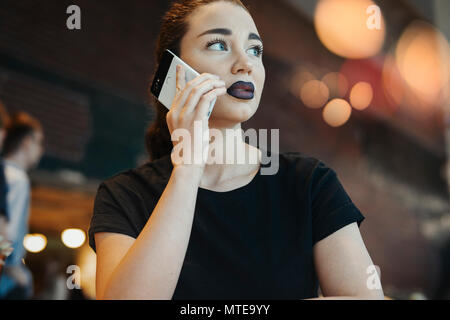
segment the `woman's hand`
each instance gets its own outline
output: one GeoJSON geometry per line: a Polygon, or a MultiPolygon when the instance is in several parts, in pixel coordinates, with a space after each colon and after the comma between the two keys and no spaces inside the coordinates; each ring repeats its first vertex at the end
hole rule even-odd
{"type": "Polygon", "coordinates": [[[209,128],[207,115],[210,105],[214,98],[226,93],[225,82],[221,81],[218,76],[208,73],[204,73],[186,83],[185,78],[185,72],[183,66],[178,64],[176,82],[177,92],[172,105],[166,117],[167,122],[174,146],[171,157],[174,167],[181,166],[192,167],[192,165],[201,169],[204,169],[209,149],[209,128]],[[181,145],[177,146],[181,141],[181,145]],[[184,152],[188,152],[187,156],[184,152]]]}

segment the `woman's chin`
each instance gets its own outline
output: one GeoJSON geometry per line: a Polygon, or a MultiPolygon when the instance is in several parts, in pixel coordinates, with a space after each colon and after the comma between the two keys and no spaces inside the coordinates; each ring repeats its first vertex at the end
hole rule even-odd
{"type": "Polygon", "coordinates": [[[253,104],[249,103],[245,103],[239,102],[241,103],[231,103],[226,106],[218,106],[217,113],[213,112],[211,116],[211,120],[216,121],[224,122],[239,123],[244,122],[250,119],[256,111],[253,104]]]}

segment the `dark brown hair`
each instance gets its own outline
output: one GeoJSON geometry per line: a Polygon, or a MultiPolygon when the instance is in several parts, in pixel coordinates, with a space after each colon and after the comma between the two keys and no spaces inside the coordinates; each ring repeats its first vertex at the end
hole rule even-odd
{"type": "MultiPolygon", "coordinates": [[[[180,56],[180,44],[182,39],[188,30],[188,17],[194,10],[201,6],[220,1],[229,2],[240,6],[248,11],[245,5],[239,0],[176,0],[171,5],[169,9],[164,15],[156,46],[156,71],[165,50],[168,49],[180,56]]],[[[166,120],[166,116],[168,109],[163,105],[153,96],[151,96],[152,103],[156,110],[156,117],[153,123],[147,128],[145,136],[146,147],[151,160],[155,160],[171,153],[173,146],[166,120]]]]}
{"type": "Polygon", "coordinates": [[[16,152],[20,147],[25,138],[36,132],[42,132],[42,127],[39,121],[27,113],[23,112],[19,112],[12,115],[8,124],[6,127],[6,136],[3,147],[2,154],[3,156],[7,156],[12,154],[16,152]]]}

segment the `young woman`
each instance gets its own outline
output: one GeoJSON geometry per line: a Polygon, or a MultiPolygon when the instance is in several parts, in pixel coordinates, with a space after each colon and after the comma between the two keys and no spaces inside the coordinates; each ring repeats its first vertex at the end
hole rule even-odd
{"type": "Polygon", "coordinates": [[[279,169],[275,175],[261,175],[261,150],[238,140],[235,144],[236,150],[257,151],[259,161],[240,164],[195,163],[175,161],[172,151],[177,144],[170,139],[176,129],[185,129],[198,144],[208,147],[210,142],[194,130],[194,122],[202,122],[202,134],[213,128],[225,134],[215,142],[216,149],[228,152],[225,130],[241,130],[241,123],[249,119],[257,110],[265,82],[265,71],[262,59],[262,41],[251,15],[239,0],[186,0],[174,2],[165,16],[158,40],[156,57],[159,64],[165,49],[170,49],[201,74],[186,84],[183,69],[177,71],[177,94],[170,111],[156,101],[157,118],[147,135],[147,144],[152,161],[140,167],[117,175],[102,183],[98,190],[89,234],[91,247],[97,252],[97,299],[301,299],[318,297],[319,281],[323,297],[383,299],[382,289],[368,286],[368,270],[373,264],[361,237],[358,226],[364,218],[346,193],[333,170],[317,159],[297,152],[279,153],[279,169]],[[218,98],[210,118],[206,117],[209,105],[214,98],[218,98]]]}

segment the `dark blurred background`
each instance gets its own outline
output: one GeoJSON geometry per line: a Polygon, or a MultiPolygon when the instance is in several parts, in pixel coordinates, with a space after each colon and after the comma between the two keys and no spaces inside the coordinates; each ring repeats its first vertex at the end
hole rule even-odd
{"type": "MultiPolygon", "coordinates": [[[[266,69],[266,84],[258,112],[242,128],[280,129],[280,151],[299,151],[322,160],[334,168],[353,201],[367,217],[360,229],[374,263],[380,267],[382,284],[386,295],[395,299],[416,299],[449,298],[449,261],[450,211],[449,191],[450,165],[449,66],[450,2],[443,0],[358,1],[366,7],[375,4],[382,10],[382,29],[375,32],[362,24],[352,0],[245,0],[265,44],[263,61],[266,69]],[[330,31],[328,21],[339,25],[340,37],[330,31]]],[[[32,172],[32,207],[30,219],[30,233],[45,236],[45,246],[38,252],[29,252],[25,261],[35,277],[35,298],[78,299],[94,297],[95,255],[82,238],[72,249],[62,243],[61,232],[70,227],[88,231],[96,188],[101,180],[147,161],[143,137],[146,126],[153,120],[154,112],[149,105],[148,86],[154,67],[154,49],[162,15],[169,6],[169,1],[151,0],[110,1],[2,0],[0,4],[0,97],[9,112],[23,110],[38,118],[44,126],[46,153],[38,168],[32,172]],[[66,290],[67,266],[80,265],[82,290],[66,290]],[[66,8],[74,4],[81,8],[81,30],[68,30],[66,8]]],[[[371,16],[363,12],[364,19],[371,16]]]]}

